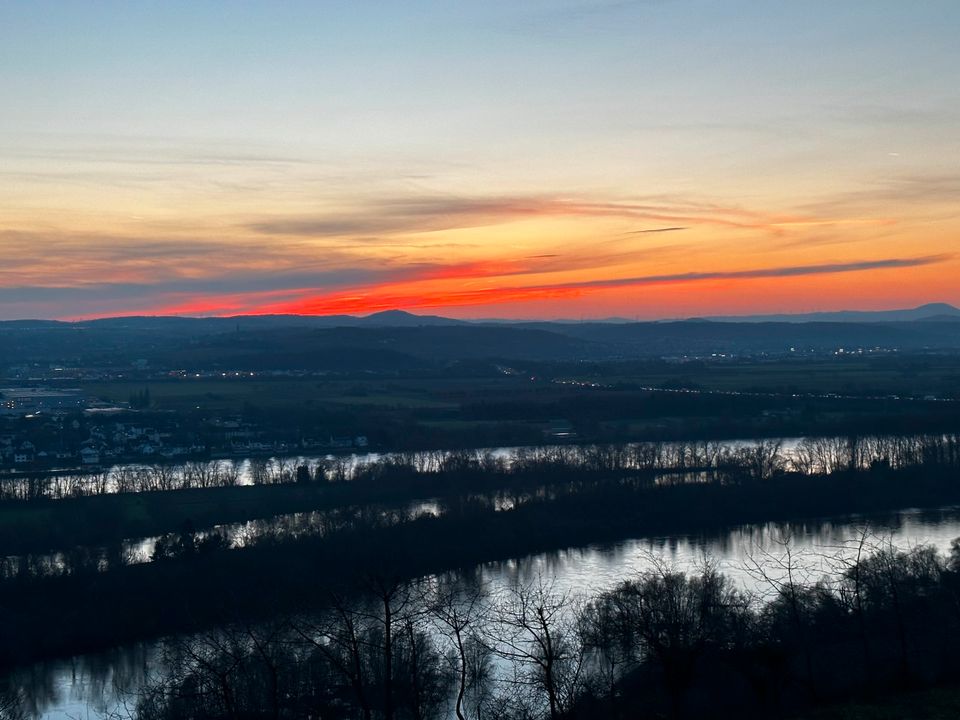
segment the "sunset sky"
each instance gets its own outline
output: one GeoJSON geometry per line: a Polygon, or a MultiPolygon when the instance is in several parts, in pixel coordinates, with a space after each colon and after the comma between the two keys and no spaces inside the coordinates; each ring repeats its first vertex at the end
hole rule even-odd
{"type": "Polygon", "coordinates": [[[0,0],[0,318],[83,318],[124,314],[366,313],[393,308],[465,318],[683,317],[696,315],[906,307],[934,301],[960,302],[960,1],[610,0],[395,2],[53,2],[0,0]]]}

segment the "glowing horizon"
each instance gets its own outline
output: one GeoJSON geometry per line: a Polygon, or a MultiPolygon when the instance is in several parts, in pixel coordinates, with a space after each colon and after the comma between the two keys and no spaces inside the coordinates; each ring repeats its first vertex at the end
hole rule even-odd
{"type": "Polygon", "coordinates": [[[6,109],[0,116],[0,318],[81,319],[119,315],[360,314],[396,309],[465,318],[678,317],[912,307],[934,301],[960,305],[960,90],[954,78],[960,55],[952,30],[960,25],[960,5],[935,0],[910,9],[894,1],[767,7],[739,0],[611,3],[600,0],[542,0],[516,7],[514,3],[450,4],[422,1],[389,8],[373,3],[208,4],[14,3],[0,5],[0,88],[6,109]]]}

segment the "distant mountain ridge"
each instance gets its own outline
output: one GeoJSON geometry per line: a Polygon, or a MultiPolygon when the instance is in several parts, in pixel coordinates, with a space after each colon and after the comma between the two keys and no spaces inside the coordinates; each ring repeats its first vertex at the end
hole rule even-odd
{"type": "Polygon", "coordinates": [[[216,318],[148,317],[110,318],[72,323],[48,321],[0,321],[0,369],[20,363],[62,364],[68,366],[127,366],[135,360],[145,360],[153,367],[331,371],[340,372],[422,371],[461,361],[537,361],[628,360],[633,358],[835,352],[840,349],[894,351],[960,351],[960,310],[940,303],[910,310],[740,318],[642,322],[583,321],[579,322],[470,322],[434,316],[421,316],[401,311],[386,311],[363,317],[276,315],[216,318]]]}
{"type": "Polygon", "coordinates": [[[14,320],[0,321],[0,327],[30,329],[72,328],[131,329],[142,330],[151,329],[195,331],[226,331],[235,329],[254,330],[288,327],[323,328],[352,327],[376,327],[385,328],[468,325],[466,321],[431,315],[418,315],[400,310],[387,310],[365,316],[343,315],[304,315],[286,314],[264,315],[244,315],[220,317],[197,317],[170,315],[143,315],[111,317],[71,322],[48,320],[14,320]]]}
{"type": "Polygon", "coordinates": [[[439,325],[463,325],[470,324],[464,321],[433,315],[419,315],[395,309],[378,312],[358,319],[364,325],[387,327],[434,326],[439,325]]]}
{"type": "Polygon", "coordinates": [[[334,328],[339,327],[383,327],[387,328],[439,326],[494,325],[523,325],[530,326],[588,324],[623,325],[641,323],[708,322],[719,323],[859,323],[927,321],[940,322],[960,321],[960,309],[948,303],[929,303],[915,308],[878,311],[830,311],[824,312],[710,316],[641,321],[620,317],[582,319],[526,320],[495,318],[462,320],[435,315],[420,315],[397,309],[386,310],[366,315],[243,315],[220,317],[197,317],[166,315],[117,316],[76,322],[34,319],[0,321],[0,327],[15,328],[73,328],[96,327],[122,329],[127,328],[146,329],[153,328],[172,329],[178,325],[193,330],[266,329],[280,327],[334,328]]]}
{"type": "Polygon", "coordinates": [[[960,320],[960,309],[947,303],[928,303],[915,308],[880,311],[843,311],[788,314],[769,314],[738,316],[710,316],[702,319],[714,322],[789,322],[795,323],[816,322],[903,322],[935,320],[940,321],[960,320]]]}

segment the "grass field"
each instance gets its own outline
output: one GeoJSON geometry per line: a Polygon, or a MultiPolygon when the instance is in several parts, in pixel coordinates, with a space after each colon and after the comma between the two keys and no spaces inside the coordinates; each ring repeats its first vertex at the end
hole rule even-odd
{"type": "Polygon", "coordinates": [[[84,389],[91,395],[109,402],[127,402],[131,396],[148,389],[154,409],[185,411],[197,408],[227,413],[238,413],[246,406],[250,405],[265,409],[281,409],[289,407],[313,407],[325,405],[407,408],[441,408],[456,407],[454,403],[435,398],[421,387],[396,385],[384,387],[383,382],[360,383],[356,382],[319,382],[313,378],[289,378],[267,379],[235,378],[214,379],[206,378],[184,378],[159,381],[123,381],[85,384],[84,389]]]}
{"type": "Polygon", "coordinates": [[[579,395],[594,397],[600,385],[608,392],[617,387],[684,388],[710,391],[794,395],[849,395],[863,397],[960,398],[960,358],[945,356],[908,357],[811,359],[762,362],[731,362],[648,365],[641,367],[613,364],[585,367],[582,372],[572,368],[541,369],[532,380],[531,373],[478,377],[381,377],[343,379],[308,377],[187,377],[145,381],[125,380],[89,383],[83,387],[92,395],[110,402],[125,402],[137,394],[149,389],[152,409],[188,412],[196,409],[225,415],[238,414],[249,408],[276,413],[286,411],[352,411],[372,418],[384,411],[394,411],[405,420],[412,412],[425,422],[442,423],[479,419],[457,415],[461,407],[489,404],[524,406],[529,417],[521,417],[516,413],[503,417],[512,421],[541,419],[538,406],[579,395]]]}
{"type": "MultiPolygon", "coordinates": [[[[915,362],[905,359],[898,362],[878,362],[855,358],[825,361],[694,365],[682,365],[659,372],[613,373],[601,380],[608,384],[626,383],[657,387],[686,386],[709,390],[743,392],[826,393],[869,395],[934,395],[960,397],[960,361],[954,358],[935,358],[915,362]]],[[[596,381],[596,376],[573,378],[596,381]]]]}

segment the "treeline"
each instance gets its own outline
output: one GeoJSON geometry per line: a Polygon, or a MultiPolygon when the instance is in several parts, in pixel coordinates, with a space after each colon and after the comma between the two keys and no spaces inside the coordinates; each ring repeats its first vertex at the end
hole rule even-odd
{"type": "Polygon", "coordinates": [[[35,659],[93,651],[118,644],[220,624],[225,608],[250,621],[262,620],[285,610],[307,610],[330,591],[343,588],[357,575],[386,566],[400,578],[415,578],[559,549],[639,537],[716,532],[735,525],[939,505],[960,501],[960,485],[955,469],[877,469],[820,476],[783,475],[755,481],[647,486],[612,476],[606,481],[571,479],[566,483],[518,491],[509,498],[478,495],[452,495],[438,503],[437,513],[412,518],[363,506],[326,516],[321,534],[301,525],[289,532],[265,533],[236,550],[187,528],[159,543],[158,562],[131,565],[79,550],[56,576],[38,575],[45,567],[23,562],[15,576],[0,584],[0,666],[13,666],[35,659]]]}
{"type": "Polygon", "coordinates": [[[960,681],[960,604],[960,555],[957,544],[946,558],[929,546],[904,551],[887,544],[869,548],[863,538],[845,553],[818,559],[829,570],[817,577],[786,548],[754,565],[761,592],[747,593],[709,563],[692,575],[658,564],[608,590],[589,596],[564,595],[543,581],[492,589],[470,579],[437,576],[409,583],[387,575],[369,575],[355,583],[352,596],[328,595],[321,608],[257,624],[233,621],[217,629],[167,643],[150,681],[135,697],[136,720],[179,720],[187,718],[334,718],[340,720],[430,720],[434,719],[565,720],[596,718],[773,718],[856,698],[871,698],[960,681]]]}
{"type": "MultiPolygon", "coordinates": [[[[317,484],[356,482],[370,485],[419,476],[429,481],[481,474],[495,485],[499,478],[543,473],[677,471],[711,470],[722,473],[716,478],[734,480],[739,477],[768,477],[781,473],[826,474],[840,470],[863,470],[877,465],[893,468],[921,466],[960,467],[960,433],[944,434],[883,435],[804,438],[796,447],[785,448],[782,441],[766,439],[744,442],[710,440],[522,447],[508,453],[483,450],[427,451],[389,454],[373,459],[339,456],[299,459],[287,457],[249,459],[245,475],[240,462],[229,460],[191,461],[181,464],[131,464],[83,473],[63,474],[47,473],[0,479],[0,501],[59,500],[91,496],[229,487],[240,485],[317,484]]],[[[435,490],[443,491],[443,483],[437,482],[435,490]]]]}
{"type": "MultiPolygon", "coordinates": [[[[933,436],[806,439],[788,451],[776,440],[734,445],[711,442],[522,448],[510,455],[472,452],[399,454],[366,463],[352,463],[343,458],[305,464],[289,460],[261,461],[252,471],[256,486],[236,487],[238,469],[231,462],[192,463],[178,472],[170,466],[121,468],[123,478],[147,478],[171,488],[171,478],[184,477],[197,487],[140,493],[116,493],[0,507],[0,547],[6,557],[0,565],[0,576],[6,579],[73,575],[144,561],[128,550],[138,539],[159,536],[168,547],[199,547],[218,551],[235,545],[229,525],[257,520],[256,536],[298,539],[324,533],[332,517],[340,528],[408,522],[413,500],[434,500],[437,513],[491,513],[547,501],[559,508],[570,502],[592,509],[591,525],[605,518],[613,529],[623,511],[642,523],[632,533],[670,531],[682,523],[694,531],[724,522],[749,522],[783,517],[779,503],[792,497],[793,517],[893,509],[907,505],[936,505],[956,501],[960,488],[955,475],[960,465],[960,443],[957,436],[933,436]],[[731,517],[696,513],[703,497],[723,508],[734,497],[741,507],[729,509],[731,517]],[[696,491],[671,495],[662,491],[674,485],[696,485],[696,491]],[[683,495],[690,506],[685,512],[669,499],[683,495]],[[644,512],[648,506],[661,508],[662,520],[644,512]]],[[[259,539],[243,537],[244,545],[259,539]]]]}

